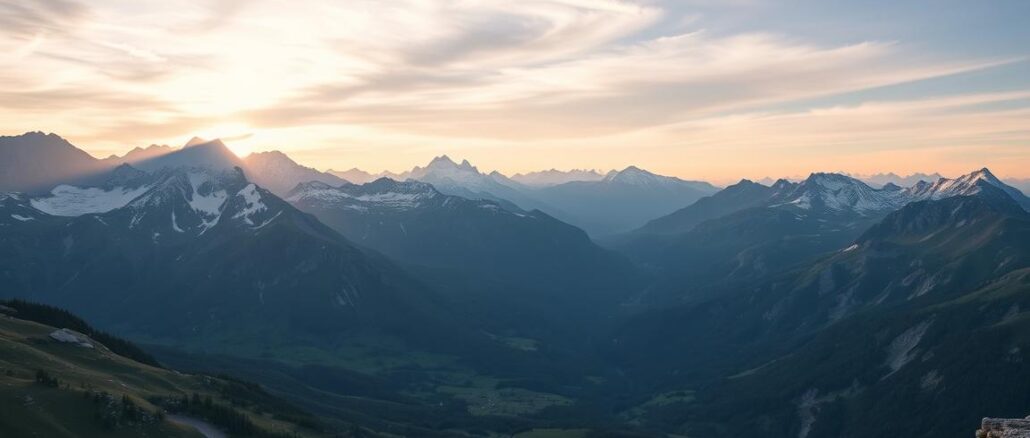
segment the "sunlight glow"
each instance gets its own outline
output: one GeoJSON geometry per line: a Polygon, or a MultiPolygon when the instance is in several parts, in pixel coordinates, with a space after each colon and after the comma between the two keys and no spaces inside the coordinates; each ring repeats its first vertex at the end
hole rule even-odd
{"type": "Polygon", "coordinates": [[[724,181],[820,171],[868,171],[871,157],[894,165],[882,171],[964,172],[972,155],[1002,175],[1030,176],[1030,130],[1027,121],[1030,60],[1023,44],[1009,50],[950,50],[948,45],[934,46],[933,36],[875,29],[842,33],[830,25],[815,33],[768,27],[768,20],[733,27],[712,18],[715,12],[747,19],[764,1],[569,0],[509,1],[381,0],[265,2],[171,0],[157,4],[115,0],[23,3],[0,30],[0,135],[39,129],[60,133],[99,157],[154,143],[175,144],[195,136],[220,137],[238,154],[275,149],[294,154],[302,164],[319,168],[408,169],[442,153],[469,159],[484,168],[511,173],[551,168],[621,168],[631,164],[685,178],[724,181]],[[945,103],[1000,92],[1017,97],[983,104],[945,103]],[[846,130],[826,121],[844,118],[846,130]],[[994,75],[1007,80],[969,80],[994,75]],[[943,104],[924,110],[927,101],[943,104]]]}
{"type": "Polygon", "coordinates": [[[241,158],[245,157],[254,151],[254,146],[255,130],[242,123],[227,123],[206,128],[197,132],[195,136],[205,139],[221,139],[230,150],[236,155],[241,158]]]}

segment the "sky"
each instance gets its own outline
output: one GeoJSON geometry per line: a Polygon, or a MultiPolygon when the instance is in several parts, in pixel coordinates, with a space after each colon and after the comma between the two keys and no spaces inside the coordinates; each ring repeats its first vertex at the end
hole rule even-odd
{"type": "Polygon", "coordinates": [[[305,165],[322,169],[405,170],[443,154],[508,174],[550,168],[620,169],[632,164],[663,174],[723,183],[748,178],[806,175],[814,171],[842,171],[856,174],[934,172],[956,175],[986,166],[1002,177],[1030,178],[1030,1],[908,0],[634,0],[288,0],[207,0],[144,2],[133,0],[0,0],[0,136],[37,130],[57,133],[99,158],[149,144],[182,144],[192,137],[222,137],[237,154],[278,149],[305,165]]]}

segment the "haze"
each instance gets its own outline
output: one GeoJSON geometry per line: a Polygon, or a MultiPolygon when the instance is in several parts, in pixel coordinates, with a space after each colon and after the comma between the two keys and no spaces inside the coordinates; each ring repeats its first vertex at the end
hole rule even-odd
{"type": "Polygon", "coordinates": [[[810,171],[963,173],[985,165],[1003,177],[1030,177],[1030,29],[1018,23],[1030,15],[1030,3],[1023,1],[965,2],[853,2],[736,0],[656,1],[563,0],[559,1],[170,1],[144,4],[131,1],[0,1],[0,132],[13,134],[33,129],[57,132],[99,157],[154,143],[181,144],[194,135],[224,138],[237,154],[278,148],[305,165],[321,168],[406,169],[444,153],[508,174],[545,168],[621,168],[632,163],[663,174],[721,182],[750,177],[806,175],[810,171]]]}

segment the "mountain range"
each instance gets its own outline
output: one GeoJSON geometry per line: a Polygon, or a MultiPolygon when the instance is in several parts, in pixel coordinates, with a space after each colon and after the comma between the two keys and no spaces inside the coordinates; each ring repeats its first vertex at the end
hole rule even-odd
{"type": "Polygon", "coordinates": [[[671,213],[677,209],[691,204],[700,198],[718,191],[716,187],[704,182],[688,181],[673,177],[660,176],[634,166],[630,166],[622,170],[609,172],[603,179],[596,181],[576,181],[540,188],[536,193],[538,197],[549,204],[558,206],[561,210],[554,212],[555,216],[580,227],[595,236],[603,236],[629,231],[646,223],[649,219],[671,213]]]}
{"type": "MultiPolygon", "coordinates": [[[[506,274],[501,278],[460,270],[460,258],[446,262],[455,269],[407,270],[377,252],[356,244],[252,181],[221,141],[199,142],[138,163],[147,171],[124,163],[97,176],[106,178],[98,184],[61,184],[46,193],[5,193],[0,201],[0,295],[57,304],[76,310],[107,330],[129,335],[165,352],[167,360],[182,361],[188,355],[214,351],[228,360],[203,359],[202,363],[227,363],[218,373],[254,360],[281,374],[253,376],[306,403],[343,422],[358,417],[379,428],[402,421],[407,434],[425,436],[437,433],[417,419],[445,415],[451,422],[476,423],[464,407],[439,408],[439,401],[453,398],[433,392],[415,397],[399,393],[440,378],[426,375],[406,384],[369,373],[401,374],[422,357],[443,357],[439,371],[460,376],[477,371],[523,379],[561,366],[576,374],[596,365],[575,363],[569,356],[575,348],[563,328],[575,328],[579,325],[559,318],[559,308],[582,314],[580,322],[601,318],[589,306],[612,305],[628,279],[614,278],[620,269],[631,271],[628,262],[593,245],[582,231],[536,212],[507,217],[509,211],[486,201],[446,198],[507,219],[481,229],[518,242],[510,226],[519,226],[523,232],[542,232],[539,242],[555,239],[552,248],[569,257],[556,268],[543,261],[535,265],[524,263],[517,244],[506,258],[482,259],[481,271],[506,274]],[[354,381],[383,381],[350,409],[339,411],[339,399],[352,396],[352,386],[335,386],[343,376],[354,381]],[[570,275],[558,267],[585,266],[609,276],[570,275]],[[321,384],[318,395],[304,391],[296,382],[316,380],[321,384]],[[369,350],[394,360],[368,368],[369,350]],[[318,363],[323,365],[318,372],[303,368],[318,363]],[[436,285],[453,285],[441,294],[436,285]],[[284,373],[295,377],[283,384],[284,373]]],[[[509,394],[507,389],[447,377],[454,387],[509,394]]],[[[491,245],[513,243],[466,238],[462,244],[484,256],[491,245]]],[[[565,397],[526,389],[518,397],[544,397],[564,404],[565,397]]],[[[523,244],[540,257],[548,253],[523,244]]]]}
{"type": "MultiPolygon", "coordinates": [[[[353,180],[302,166],[277,151],[238,158],[219,140],[194,139],[182,147],[154,146],[98,161],[53,134],[31,133],[0,139],[2,157],[54,162],[5,175],[0,202],[0,298],[22,298],[67,307],[108,331],[131,338],[162,362],[179,368],[251,378],[321,418],[331,435],[363,434],[403,436],[515,435],[521,433],[650,436],[962,436],[986,416],[1015,417],[1028,410],[1026,318],[1030,288],[1030,199],[983,168],[959,177],[873,185],[844,174],[822,173],[764,184],[744,180],[724,188],[662,176],[631,166],[602,176],[552,171],[510,178],[441,156],[406,173],[371,179],[355,171],[353,180]]],[[[31,343],[11,350],[12,357],[52,346],[31,343]]]]}
{"type": "Polygon", "coordinates": [[[434,158],[424,167],[417,166],[411,170],[397,174],[391,173],[371,174],[355,169],[345,172],[330,172],[354,183],[366,183],[384,177],[397,181],[414,180],[432,184],[440,193],[472,199],[491,200],[511,210],[538,210],[587,231],[592,236],[602,236],[629,231],[643,224],[649,219],[672,212],[693,202],[703,196],[717,192],[717,188],[707,183],[657,175],[633,166],[603,174],[593,170],[574,170],[566,172],[555,170],[517,174],[510,178],[498,172],[484,173],[466,160],[459,163],[445,155],[434,158]]]}
{"type": "Polygon", "coordinates": [[[607,174],[593,169],[575,169],[567,171],[562,171],[555,169],[548,170],[513,174],[510,179],[520,184],[531,187],[544,187],[551,186],[578,181],[601,181],[607,174]]]}
{"type": "Polygon", "coordinates": [[[333,185],[339,185],[349,181],[328,172],[321,172],[312,168],[302,166],[296,163],[285,154],[278,151],[265,152],[253,153],[243,158],[243,162],[248,175],[254,182],[280,196],[284,196],[298,184],[315,181],[333,185]]]}
{"type": "Polygon", "coordinates": [[[652,221],[640,229],[612,241],[611,245],[669,273],[661,286],[654,288],[652,293],[676,299],[687,289],[707,288],[710,282],[749,281],[809,260],[853,240],[888,214],[912,202],[975,195],[984,190],[1001,191],[1016,204],[1030,209],[1026,195],[1001,182],[985,168],[952,180],[943,178],[932,184],[923,182],[908,188],[891,185],[875,190],[859,180],[838,174],[816,173],[796,184],[782,179],[769,188],[746,180],[669,215],[652,221]]]}
{"type": "MultiPolygon", "coordinates": [[[[488,295],[473,289],[455,299],[474,299],[483,304],[477,313],[491,315],[491,321],[503,321],[522,314],[551,315],[548,325],[597,318],[600,310],[612,308],[632,291],[637,277],[627,259],[596,246],[584,232],[538,210],[524,211],[488,200],[465,198],[441,193],[432,185],[410,179],[404,182],[383,178],[363,185],[346,184],[336,187],[317,182],[298,185],[285,199],[358,244],[365,245],[401,262],[441,273],[434,277],[447,279],[460,278],[464,284],[473,280],[482,285],[475,288],[492,290],[488,295]],[[577,318],[583,311],[591,314],[577,318]]],[[[461,285],[448,284],[437,289],[449,291],[462,290],[461,285]]],[[[515,331],[520,324],[514,320],[505,329],[515,331]]]]}
{"type": "Polygon", "coordinates": [[[905,176],[898,175],[892,172],[887,173],[880,173],[869,175],[848,175],[867,183],[874,187],[880,188],[887,184],[891,184],[904,187],[908,187],[916,184],[921,181],[926,181],[930,182],[945,178],[937,172],[929,174],[923,173],[915,173],[905,176]]]}
{"type": "Polygon", "coordinates": [[[692,403],[679,405],[685,416],[660,419],[697,432],[731,436],[873,436],[890,433],[924,436],[960,436],[964,425],[977,422],[983,411],[1013,412],[1022,409],[1021,390],[1008,386],[1022,379],[1020,365],[1025,360],[1026,342],[1013,334],[1025,329],[1022,315],[1030,280],[1030,216],[1001,188],[980,179],[975,194],[912,202],[891,213],[847,245],[804,264],[743,287],[730,287],[690,303],[638,317],[619,332],[615,356],[639,369],[630,372],[653,379],[650,384],[668,388],[698,388],[692,403]],[[670,331],[687,335],[657,346],[648,339],[670,331]],[[692,378],[674,372],[683,369],[695,369],[692,378]],[[676,418],[705,418],[697,422],[676,418]],[[986,363],[975,358],[992,357],[986,363]]]}
{"type": "MultiPolygon", "coordinates": [[[[70,307],[104,326],[144,335],[156,341],[203,345],[212,342],[236,342],[233,327],[248,326],[246,320],[262,321],[263,333],[274,338],[317,337],[333,331],[369,328],[403,331],[398,322],[439,318],[433,294],[380,256],[363,251],[326,226],[266,190],[248,181],[239,167],[219,168],[231,154],[220,142],[199,144],[144,162],[147,167],[159,169],[149,173],[124,164],[115,169],[106,183],[91,187],[63,185],[42,196],[7,195],[3,201],[4,225],[0,295],[24,297],[70,307]],[[192,166],[198,158],[211,160],[207,166],[192,166]],[[166,168],[154,159],[182,165],[166,168]]],[[[425,324],[436,328],[448,324],[425,324]]]]}
{"type": "Polygon", "coordinates": [[[82,180],[103,168],[103,164],[96,159],[55,134],[45,134],[41,132],[29,132],[22,135],[0,137],[0,191],[11,191],[24,192],[47,190],[58,182],[68,182],[82,180]]]}

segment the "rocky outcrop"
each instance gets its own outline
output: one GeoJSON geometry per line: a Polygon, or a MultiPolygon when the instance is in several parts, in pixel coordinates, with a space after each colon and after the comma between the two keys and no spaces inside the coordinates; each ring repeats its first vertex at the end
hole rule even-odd
{"type": "Polygon", "coordinates": [[[63,328],[53,331],[49,336],[53,339],[60,342],[74,344],[86,348],[94,348],[94,346],[90,339],[85,335],[69,329],[63,328]]]}
{"type": "Polygon", "coordinates": [[[985,418],[982,421],[981,427],[976,433],[976,438],[1030,438],[1030,417],[1023,419],[1007,419],[985,418]]]}

